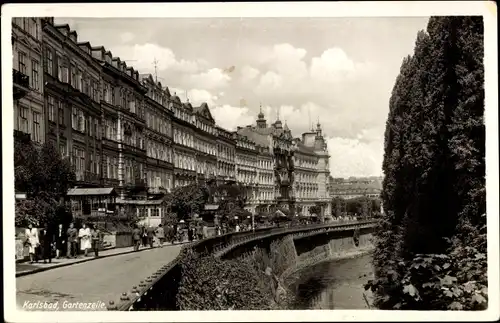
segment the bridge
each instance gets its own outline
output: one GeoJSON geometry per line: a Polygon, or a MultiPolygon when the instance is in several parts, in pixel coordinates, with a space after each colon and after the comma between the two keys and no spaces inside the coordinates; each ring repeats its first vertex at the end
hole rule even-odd
{"type": "Polygon", "coordinates": [[[108,301],[107,310],[135,311],[140,310],[152,310],[167,311],[178,310],[176,298],[181,278],[181,260],[188,248],[198,254],[212,254],[223,259],[235,259],[249,256],[257,247],[269,251],[272,243],[286,244],[289,250],[293,250],[287,258],[286,271],[279,273],[282,277],[290,274],[301,267],[308,265],[326,258],[336,252],[351,248],[368,245],[370,241],[371,235],[377,221],[371,220],[313,225],[302,227],[260,229],[255,231],[234,233],[205,239],[184,247],[177,257],[171,262],[160,267],[133,287],[127,292],[123,292],[119,299],[108,301]]]}

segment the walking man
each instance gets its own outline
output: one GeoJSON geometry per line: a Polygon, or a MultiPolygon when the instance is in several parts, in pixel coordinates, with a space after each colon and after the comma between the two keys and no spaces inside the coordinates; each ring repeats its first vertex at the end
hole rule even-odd
{"type": "Polygon", "coordinates": [[[149,244],[150,248],[153,248],[153,241],[155,234],[155,229],[151,226],[150,225],[147,229],[147,243],[149,244]]]}
{"type": "Polygon", "coordinates": [[[101,238],[101,232],[95,223],[91,231],[92,244],[92,248],[94,252],[94,254],[96,258],[99,257],[99,247],[100,249],[102,239],[101,238]]]}
{"type": "Polygon", "coordinates": [[[133,241],[134,251],[138,251],[141,243],[141,231],[138,227],[136,224],[132,232],[132,237],[133,241]]]}
{"type": "Polygon", "coordinates": [[[67,248],[66,244],[67,238],[67,234],[63,227],[63,224],[59,224],[57,230],[55,240],[56,238],[56,259],[59,259],[66,252],[67,248]]]}
{"type": "Polygon", "coordinates": [[[74,227],[74,223],[70,223],[70,225],[67,231],[67,257],[70,258],[76,258],[77,256],[78,230],[74,227]]]}
{"type": "Polygon", "coordinates": [[[160,247],[163,247],[163,244],[165,240],[165,232],[163,227],[160,223],[156,231],[156,235],[158,239],[160,247]]]}

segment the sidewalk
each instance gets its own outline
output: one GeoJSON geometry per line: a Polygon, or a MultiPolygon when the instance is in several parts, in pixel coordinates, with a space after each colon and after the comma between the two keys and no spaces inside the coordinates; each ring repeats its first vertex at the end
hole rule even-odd
{"type": "MultiPolygon", "coordinates": [[[[127,254],[135,252],[133,247],[126,247],[124,248],[112,248],[105,250],[100,251],[98,258],[94,257],[94,253],[89,251],[89,257],[84,257],[83,255],[79,255],[79,257],[75,259],[69,259],[65,258],[57,259],[53,258],[51,263],[47,263],[45,264],[41,261],[32,264],[24,262],[20,263],[16,263],[16,277],[20,277],[57,268],[63,267],[94,260],[115,256],[127,254]]],[[[152,248],[146,247],[141,246],[138,252],[160,248],[157,246],[152,248]]],[[[167,248],[174,245],[170,243],[164,243],[163,248],[167,248]]],[[[184,244],[188,241],[185,241],[180,244],[184,244]]],[[[179,243],[174,244],[179,246],[179,243]]]]}

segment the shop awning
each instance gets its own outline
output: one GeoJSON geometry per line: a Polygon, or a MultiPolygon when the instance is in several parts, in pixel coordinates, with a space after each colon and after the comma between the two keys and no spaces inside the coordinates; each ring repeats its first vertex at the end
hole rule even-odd
{"type": "Polygon", "coordinates": [[[214,211],[219,209],[219,205],[215,204],[206,204],[204,210],[207,211],[214,211]]]}
{"type": "Polygon", "coordinates": [[[72,188],[68,190],[67,195],[70,196],[103,196],[116,195],[114,188],[72,188]]]}

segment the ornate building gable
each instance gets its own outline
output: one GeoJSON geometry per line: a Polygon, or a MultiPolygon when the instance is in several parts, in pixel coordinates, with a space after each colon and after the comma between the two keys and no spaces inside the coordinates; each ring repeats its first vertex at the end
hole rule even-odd
{"type": "Polygon", "coordinates": [[[208,120],[212,123],[215,124],[215,120],[212,115],[209,108],[207,103],[203,102],[199,107],[194,108],[194,112],[198,115],[199,115],[208,120]]]}

